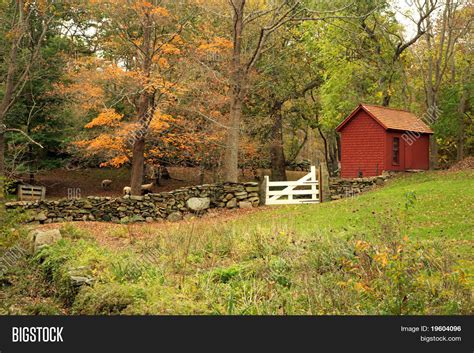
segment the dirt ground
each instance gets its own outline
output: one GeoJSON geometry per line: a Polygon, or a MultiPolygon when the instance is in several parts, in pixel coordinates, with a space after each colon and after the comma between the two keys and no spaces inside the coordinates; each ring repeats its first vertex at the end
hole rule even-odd
{"type": "Polygon", "coordinates": [[[474,156],[470,157],[467,157],[460,161],[456,163],[452,166],[450,168],[451,171],[457,171],[469,169],[474,169],[474,156]]]}
{"type": "MultiPolygon", "coordinates": [[[[93,169],[72,170],[58,169],[42,172],[36,175],[36,180],[35,185],[46,186],[46,199],[55,199],[72,197],[105,196],[117,197],[122,195],[123,187],[129,185],[130,179],[130,170],[125,168],[116,169],[108,168],[95,168],[93,169]],[[100,186],[103,179],[108,179],[112,180],[112,184],[109,189],[105,190],[100,186]]],[[[176,167],[168,167],[172,179],[162,180],[162,185],[152,187],[154,192],[172,191],[181,187],[196,185],[200,184],[198,168],[176,167]]],[[[296,180],[306,174],[306,172],[287,171],[289,180],[296,180]]],[[[210,171],[205,173],[204,183],[213,183],[218,179],[216,175],[210,171]]],[[[245,175],[241,175],[241,181],[254,181],[251,171],[246,171],[245,175]]],[[[270,171],[264,171],[265,174],[270,171]]]]}

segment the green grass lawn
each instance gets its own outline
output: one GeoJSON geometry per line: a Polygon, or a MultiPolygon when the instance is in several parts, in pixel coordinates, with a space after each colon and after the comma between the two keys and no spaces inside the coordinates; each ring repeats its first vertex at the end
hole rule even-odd
{"type": "Polygon", "coordinates": [[[385,218],[390,214],[406,224],[406,233],[410,238],[418,240],[440,240],[450,244],[461,257],[466,270],[472,278],[474,271],[474,171],[466,171],[455,173],[447,173],[431,172],[409,175],[390,181],[384,187],[372,192],[330,203],[281,206],[275,207],[268,211],[254,214],[248,218],[235,220],[233,226],[241,229],[287,227],[301,234],[312,234],[317,233],[341,236],[357,234],[369,237],[373,234],[370,230],[381,219],[385,218]],[[416,200],[406,213],[402,212],[407,202],[406,193],[415,193],[416,200]]]}
{"type": "MultiPolygon", "coordinates": [[[[207,217],[174,223],[127,225],[95,224],[92,228],[80,223],[61,225],[64,239],[43,251],[32,261],[37,269],[53,286],[56,299],[64,305],[56,311],[77,314],[461,314],[472,313],[474,222],[472,215],[474,199],[474,171],[456,173],[434,172],[403,176],[390,181],[383,187],[359,196],[330,203],[267,207],[249,213],[237,214],[233,217],[207,217]],[[70,274],[90,277],[95,283],[76,291],[70,282],[70,274]],[[111,246],[119,239],[121,246],[111,246]]],[[[27,309],[27,313],[52,313],[53,309],[42,303],[39,308],[27,309]]],[[[2,311],[9,313],[12,300],[4,302],[2,311]]],[[[21,272],[15,278],[20,281],[21,272]]]]}

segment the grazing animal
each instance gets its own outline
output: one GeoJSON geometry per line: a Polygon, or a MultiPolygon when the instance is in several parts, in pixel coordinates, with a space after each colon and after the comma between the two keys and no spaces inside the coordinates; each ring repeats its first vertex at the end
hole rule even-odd
{"type": "Polygon", "coordinates": [[[123,189],[123,195],[126,196],[126,195],[130,196],[131,194],[131,189],[132,191],[131,187],[127,186],[126,185],[123,189]]]}
{"type": "Polygon", "coordinates": [[[151,192],[152,192],[152,190],[154,183],[152,182],[153,183],[145,184],[141,185],[141,188],[142,194],[147,194],[151,192]]]}
{"type": "Polygon", "coordinates": [[[108,179],[104,179],[106,180],[102,180],[101,184],[103,189],[105,190],[110,188],[111,183],[112,185],[112,180],[108,179]]]}

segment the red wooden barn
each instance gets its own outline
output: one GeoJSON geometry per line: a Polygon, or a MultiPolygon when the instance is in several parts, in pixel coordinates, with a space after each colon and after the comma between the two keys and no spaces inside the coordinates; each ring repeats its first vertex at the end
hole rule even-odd
{"type": "Polygon", "coordinates": [[[424,122],[413,114],[407,111],[372,105],[361,104],[335,129],[340,133],[341,141],[341,177],[346,178],[364,177],[380,175],[384,171],[401,171],[411,169],[429,169],[429,137],[433,132],[424,122]]]}

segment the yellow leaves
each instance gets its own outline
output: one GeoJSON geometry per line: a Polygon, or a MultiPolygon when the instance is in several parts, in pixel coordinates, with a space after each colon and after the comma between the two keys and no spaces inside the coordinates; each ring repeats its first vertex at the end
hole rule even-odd
{"type": "Polygon", "coordinates": [[[161,114],[161,112],[160,111],[156,111],[150,123],[149,129],[150,127],[151,132],[158,132],[162,131],[166,129],[170,126],[169,122],[173,120],[172,116],[168,114],[161,114]]]}
{"type": "Polygon", "coordinates": [[[198,48],[198,52],[217,53],[223,52],[224,51],[233,47],[233,45],[231,41],[221,37],[215,37],[212,42],[208,43],[201,44],[198,48]]]}
{"type": "Polygon", "coordinates": [[[170,43],[178,45],[183,45],[184,43],[183,39],[182,38],[180,35],[175,35],[170,42],[170,43]]]}
{"type": "MultiPolygon", "coordinates": [[[[154,6],[151,2],[147,1],[135,1],[132,7],[139,15],[145,15],[143,14],[150,15],[157,17],[166,18],[170,16],[170,15],[169,11],[165,8],[158,6],[154,6]]],[[[123,4],[126,6],[129,4],[123,4]]]]}
{"type": "Polygon", "coordinates": [[[169,68],[170,66],[167,59],[165,58],[162,57],[158,58],[154,58],[154,62],[158,63],[158,66],[163,69],[169,68]]]}
{"type": "Polygon", "coordinates": [[[169,14],[168,10],[162,7],[156,6],[158,7],[155,7],[151,10],[151,14],[162,17],[169,17],[170,14],[169,14]]]}
{"type": "Polygon", "coordinates": [[[360,240],[357,240],[355,244],[355,250],[361,252],[368,250],[370,248],[370,244],[368,242],[360,240]]]}
{"type": "Polygon", "coordinates": [[[387,266],[388,262],[389,255],[385,252],[377,252],[374,256],[374,261],[384,268],[385,267],[387,266]]]}
{"type": "Polygon", "coordinates": [[[100,166],[101,167],[111,166],[115,168],[118,168],[129,162],[129,158],[128,157],[124,155],[120,155],[120,156],[115,157],[110,160],[106,162],[101,163],[100,166]]]}
{"type": "Polygon", "coordinates": [[[354,287],[358,292],[363,293],[371,291],[371,288],[369,287],[365,284],[361,282],[356,282],[354,285],[354,287]]]}
{"type": "Polygon", "coordinates": [[[146,1],[139,1],[137,2],[138,6],[140,6],[146,8],[153,8],[153,6],[150,2],[146,1]]]}
{"type": "Polygon", "coordinates": [[[94,139],[90,141],[87,148],[90,150],[100,150],[114,148],[116,149],[119,148],[116,143],[114,139],[110,135],[106,134],[100,134],[99,136],[94,139]]]}
{"type": "Polygon", "coordinates": [[[170,43],[164,43],[161,47],[160,51],[165,54],[175,55],[179,55],[181,52],[179,48],[178,48],[174,45],[170,43]]]}
{"type": "Polygon", "coordinates": [[[98,126],[116,126],[119,121],[123,118],[123,115],[119,114],[113,109],[104,109],[97,117],[87,124],[86,123],[85,128],[92,128],[98,126]]]}

